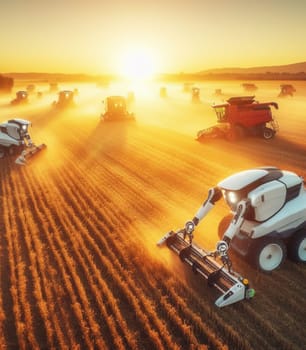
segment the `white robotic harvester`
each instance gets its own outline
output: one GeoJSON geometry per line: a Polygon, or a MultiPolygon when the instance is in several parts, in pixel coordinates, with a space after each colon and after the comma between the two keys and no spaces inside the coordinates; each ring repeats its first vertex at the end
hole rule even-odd
{"type": "Polygon", "coordinates": [[[33,142],[28,131],[29,127],[31,124],[29,121],[21,119],[16,118],[7,121],[0,124],[0,158],[3,158],[8,155],[12,155],[19,154],[18,158],[15,161],[16,164],[23,165],[27,164],[27,160],[42,150],[46,148],[46,144],[42,144],[37,147],[33,142]]]}
{"type": "Polygon", "coordinates": [[[270,272],[281,266],[287,255],[295,262],[306,263],[306,192],[303,179],[294,173],[273,167],[263,167],[239,172],[223,180],[215,187],[210,189],[208,197],[193,219],[187,222],[184,229],[169,232],[157,243],[158,247],[165,243],[168,247],[179,255],[181,259],[192,267],[193,271],[199,273],[208,280],[208,284],[214,286],[222,293],[215,303],[219,308],[244,299],[252,298],[255,293],[250,287],[248,281],[232,270],[232,265],[227,253],[229,248],[237,252],[258,269],[264,272],[270,272]],[[222,196],[230,208],[232,215],[223,219],[219,225],[219,235],[222,240],[217,243],[216,252],[207,252],[192,242],[194,228],[207,214],[222,196]]]}

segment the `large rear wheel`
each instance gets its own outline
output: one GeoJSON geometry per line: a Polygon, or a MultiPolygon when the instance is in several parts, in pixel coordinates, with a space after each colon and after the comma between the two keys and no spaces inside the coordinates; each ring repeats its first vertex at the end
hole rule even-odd
{"type": "Polygon", "coordinates": [[[294,261],[299,262],[306,262],[306,230],[303,230],[296,232],[291,238],[288,245],[288,254],[290,258],[294,261]]]}
{"type": "Polygon", "coordinates": [[[253,248],[251,254],[252,254],[251,258],[256,268],[258,268],[264,272],[270,272],[280,267],[283,263],[286,257],[286,247],[283,241],[276,238],[269,237],[265,238],[259,239],[254,242],[253,248]]]}

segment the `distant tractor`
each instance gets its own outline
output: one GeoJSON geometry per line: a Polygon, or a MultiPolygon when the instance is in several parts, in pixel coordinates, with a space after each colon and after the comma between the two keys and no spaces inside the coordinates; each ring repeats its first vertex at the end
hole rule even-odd
{"type": "Polygon", "coordinates": [[[200,102],[200,89],[197,87],[193,87],[191,91],[192,101],[193,103],[197,103],[200,102]]]}
{"type": "Polygon", "coordinates": [[[167,88],[163,86],[160,88],[160,97],[162,98],[166,98],[167,96],[167,88]]]}
{"type": "Polygon", "coordinates": [[[223,96],[222,89],[218,88],[219,89],[215,89],[214,95],[217,96],[223,96]]]}
{"type": "Polygon", "coordinates": [[[37,87],[33,84],[29,84],[28,86],[27,84],[26,90],[29,94],[34,92],[36,88],[37,87]]]}
{"type": "Polygon", "coordinates": [[[105,112],[101,114],[101,119],[104,121],[114,121],[129,120],[133,120],[135,119],[134,114],[127,111],[127,101],[125,97],[121,96],[108,96],[104,102],[105,110],[105,112]]]}
{"type": "Polygon", "coordinates": [[[243,83],[242,86],[243,87],[245,91],[256,91],[258,88],[255,84],[251,83],[243,83]]]}
{"type": "Polygon", "coordinates": [[[201,141],[206,139],[217,138],[225,138],[231,141],[235,141],[247,136],[256,136],[261,137],[267,140],[273,138],[278,128],[277,123],[272,114],[271,106],[278,110],[278,104],[274,102],[259,103],[254,100],[254,96],[244,96],[242,97],[233,97],[227,100],[227,103],[220,104],[212,106],[216,112],[218,124],[207,129],[200,130],[197,135],[197,140],[201,141]]]}
{"type": "Polygon", "coordinates": [[[75,105],[74,100],[74,92],[69,90],[62,90],[64,91],[60,91],[58,95],[58,101],[54,101],[53,104],[54,107],[61,108],[73,107],[75,105]]]}
{"type": "Polygon", "coordinates": [[[187,82],[186,81],[183,85],[183,92],[188,93],[190,92],[193,85],[193,83],[187,82]]]}
{"type": "Polygon", "coordinates": [[[49,86],[49,92],[57,92],[58,90],[58,84],[56,83],[50,83],[49,86]]]}
{"type": "Polygon", "coordinates": [[[21,90],[23,91],[17,91],[16,94],[16,98],[11,101],[11,105],[17,105],[24,104],[28,103],[28,93],[29,92],[21,90]]]}
{"type": "Polygon", "coordinates": [[[293,96],[293,95],[296,91],[296,90],[292,85],[288,84],[279,85],[281,90],[278,96],[278,97],[293,96]]]}

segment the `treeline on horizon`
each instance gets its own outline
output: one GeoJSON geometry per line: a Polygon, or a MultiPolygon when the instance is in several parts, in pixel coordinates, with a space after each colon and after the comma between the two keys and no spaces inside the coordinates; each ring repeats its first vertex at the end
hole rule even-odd
{"type": "MultiPolygon", "coordinates": [[[[168,81],[173,82],[177,81],[179,82],[193,80],[201,81],[208,80],[277,80],[299,81],[306,80],[306,72],[292,73],[288,73],[284,72],[280,73],[272,72],[267,72],[265,73],[184,73],[162,74],[157,74],[153,80],[158,81],[168,81]]],[[[0,74],[0,91],[1,89],[1,85],[5,84],[7,88],[8,81],[11,89],[12,85],[12,80],[25,80],[34,81],[42,83],[59,82],[85,82],[106,83],[115,80],[121,80],[120,76],[108,74],[99,75],[79,74],[51,73],[38,73],[27,72],[23,73],[10,73],[0,74]]]]}

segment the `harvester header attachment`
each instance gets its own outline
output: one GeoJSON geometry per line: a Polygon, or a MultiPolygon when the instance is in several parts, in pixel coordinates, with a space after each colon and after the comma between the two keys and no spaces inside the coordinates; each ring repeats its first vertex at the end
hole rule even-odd
{"type": "Polygon", "coordinates": [[[32,144],[25,148],[20,155],[15,161],[16,164],[21,165],[26,165],[29,159],[36,155],[48,146],[44,145],[46,144],[41,144],[37,146],[33,144],[32,144]]]}
{"type": "Polygon", "coordinates": [[[176,232],[172,231],[168,232],[157,244],[159,247],[165,244],[173,251],[178,254],[181,260],[189,265],[194,273],[198,273],[199,275],[207,280],[208,286],[216,288],[220,295],[215,302],[215,305],[220,308],[237,302],[245,299],[249,299],[253,297],[255,293],[254,289],[250,288],[248,280],[242,277],[232,270],[232,265],[227,253],[227,249],[226,242],[222,241],[217,244],[217,250],[213,252],[208,252],[192,242],[192,240],[185,228],[176,232]],[[185,240],[187,234],[189,237],[189,241],[185,240]]]}

